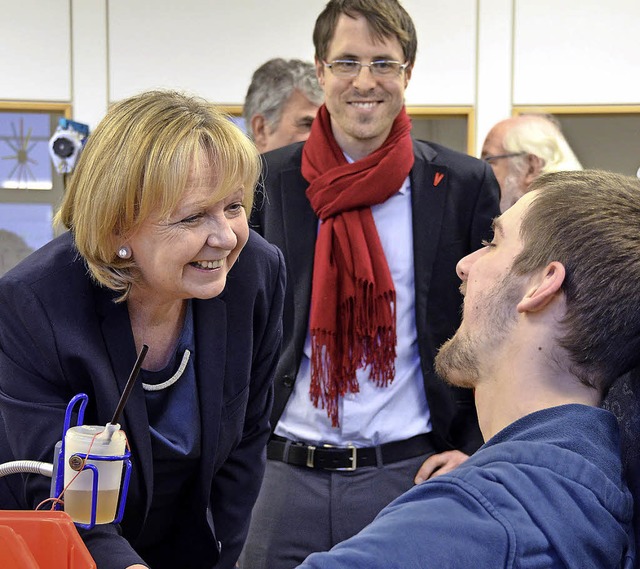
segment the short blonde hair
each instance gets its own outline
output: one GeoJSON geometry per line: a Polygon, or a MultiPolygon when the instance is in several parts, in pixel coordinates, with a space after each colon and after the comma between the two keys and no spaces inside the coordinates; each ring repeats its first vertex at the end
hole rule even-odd
{"type": "Polygon", "coordinates": [[[248,216],[253,204],[253,195],[261,167],[259,155],[254,145],[226,116],[205,100],[173,91],[149,91],[123,100],[113,105],[95,130],[88,138],[71,179],[56,219],[72,232],[79,252],[86,261],[92,276],[101,284],[122,294],[119,300],[125,300],[135,279],[135,264],[133,260],[120,259],[116,253],[123,240],[134,232],[153,212],[168,217],[180,201],[193,168],[204,162],[216,171],[216,187],[212,191],[212,202],[222,199],[240,188],[245,190],[243,204],[248,216]]]}

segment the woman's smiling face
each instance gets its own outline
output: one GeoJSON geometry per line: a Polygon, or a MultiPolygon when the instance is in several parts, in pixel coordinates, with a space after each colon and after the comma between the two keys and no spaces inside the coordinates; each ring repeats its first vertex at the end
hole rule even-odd
{"type": "Polygon", "coordinates": [[[219,295],[225,287],[227,275],[248,239],[249,231],[246,212],[243,206],[244,189],[240,188],[218,201],[213,201],[217,189],[216,176],[211,166],[203,164],[198,168],[194,168],[179,204],[166,220],[153,213],[127,241],[139,273],[131,292],[140,299],[146,298],[140,295],[151,295],[155,304],[191,298],[207,299],[219,295]]]}

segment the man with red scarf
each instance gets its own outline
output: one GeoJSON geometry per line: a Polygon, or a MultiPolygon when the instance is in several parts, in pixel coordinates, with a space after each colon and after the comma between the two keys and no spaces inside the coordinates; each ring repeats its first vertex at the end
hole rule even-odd
{"type": "Polygon", "coordinates": [[[316,71],[325,96],[307,141],[265,154],[264,202],[254,210],[252,221],[257,231],[281,248],[287,261],[288,279],[283,351],[275,378],[275,397],[267,469],[240,564],[242,569],[288,569],[296,566],[311,553],[328,549],[361,530],[388,503],[419,481],[453,470],[482,444],[471,391],[446,385],[432,370],[437,349],[458,327],[461,300],[455,268],[457,260],[475,250],[490,236],[492,219],[499,214],[499,188],[489,166],[476,159],[411,137],[411,122],[404,109],[404,93],[412,73],[418,43],[413,21],[397,0],[330,0],[316,22],[314,33],[316,71]]]}

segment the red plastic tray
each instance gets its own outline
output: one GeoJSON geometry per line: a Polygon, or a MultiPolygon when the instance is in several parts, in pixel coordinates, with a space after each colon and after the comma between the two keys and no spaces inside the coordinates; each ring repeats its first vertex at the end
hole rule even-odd
{"type": "Polygon", "coordinates": [[[69,515],[62,511],[24,511],[0,510],[0,568],[5,569],[96,569],[96,564],[79,535],[75,526],[69,515]]]}

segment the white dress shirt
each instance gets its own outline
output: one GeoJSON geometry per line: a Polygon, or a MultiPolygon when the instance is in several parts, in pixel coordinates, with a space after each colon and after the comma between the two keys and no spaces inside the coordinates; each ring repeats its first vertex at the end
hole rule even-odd
{"type": "Polygon", "coordinates": [[[356,374],[360,389],[359,393],[348,393],[339,399],[339,427],[333,427],[325,409],[315,407],[309,396],[311,343],[309,332],[306,339],[303,357],[292,394],[275,430],[276,434],[291,440],[314,444],[326,443],[343,446],[349,442],[359,447],[371,446],[393,441],[403,440],[431,430],[430,414],[426,399],[418,349],[416,328],[411,193],[408,177],[398,192],[385,202],[371,208],[376,226],[392,277],[396,293],[397,342],[394,381],[388,387],[379,387],[369,379],[369,368],[359,369],[356,374]]]}

